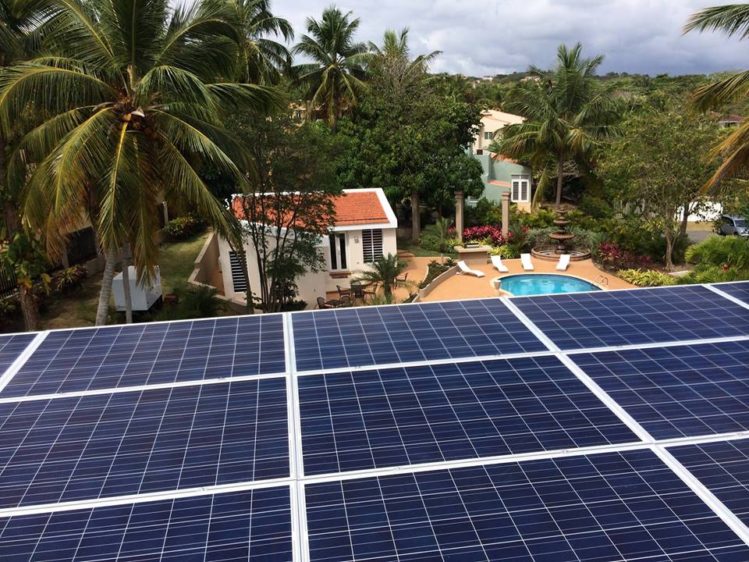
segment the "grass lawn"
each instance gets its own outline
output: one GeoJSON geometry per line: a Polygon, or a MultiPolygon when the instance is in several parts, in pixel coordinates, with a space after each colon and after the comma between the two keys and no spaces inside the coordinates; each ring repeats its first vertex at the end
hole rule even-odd
{"type": "MultiPolygon", "coordinates": [[[[76,291],[63,297],[52,297],[47,300],[46,309],[42,312],[40,320],[40,329],[49,329],[90,326],[94,325],[102,274],[97,274],[85,280],[82,286],[76,291]]],[[[193,269],[193,263],[209,234],[205,233],[187,241],[162,244],[159,261],[163,295],[171,292],[177,283],[186,282],[193,269]]]]}

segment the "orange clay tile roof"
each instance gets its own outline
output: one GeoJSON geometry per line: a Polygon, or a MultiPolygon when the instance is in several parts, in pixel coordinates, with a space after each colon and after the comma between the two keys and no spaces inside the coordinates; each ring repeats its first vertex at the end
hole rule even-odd
{"type": "MultiPolygon", "coordinates": [[[[334,198],[334,203],[336,215],[335,226],[348,226],[389,223],[389,219],[376,192],[352,190],[334,198]]],[[[236,217],[243,220],[244,214],[241,198],[237,197],[232,201],[232,209],[236,217]]]]}
{"type": "Polygon", "coordinates": [[[505,182],[497,180],[490,180],[488,183],[491,185],[499,186],[504,187],[511,187],[511,185],[509,182],[505,182]]]}

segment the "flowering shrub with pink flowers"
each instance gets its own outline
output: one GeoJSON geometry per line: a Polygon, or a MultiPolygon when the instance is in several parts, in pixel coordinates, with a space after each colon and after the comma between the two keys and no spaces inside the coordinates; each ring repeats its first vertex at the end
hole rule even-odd
{"type": "Polygon", "coordinates": [[[597,253],[599,262],[607,268],[616,269],[626,269],[649,268],[653,266],[653,260],[647,256],[641,256],[629,251],[623,249],[615,243],[605,242],[599,245],[597,253]]]}
{"type": "Polygon", "coordinates": [[[464,241],[469,242],[481,242],[490,244],[494,246],[500,246],[509,242],[512,237],[512,232],[508,233],[508,237],[506,240],[503,236],[500,228],[496,226],[487,225],[485,226],[476,226],[464,229],[463,236],[464,241]]]}

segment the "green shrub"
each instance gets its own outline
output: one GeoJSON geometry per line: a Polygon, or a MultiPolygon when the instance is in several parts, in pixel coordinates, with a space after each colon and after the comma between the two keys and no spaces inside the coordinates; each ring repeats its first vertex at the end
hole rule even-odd
{"type": "Polygon", "coordinates": [[[477,204],[473,207],[466,206],[464,213],[465,225],[466,227],[490,225],[496,225],[501,224],[502,218],[501,205],[496,205],[483,197],[478,200],[477,204]]]}
{"type": "Polygon", "coordinates": [[[634,285],[641,287],[652,287],[677,284],[677,279],[670,275],[654,270],[630,269],[626,269],[617,271],[617,276],[626,281],[634,285]]]}
{"type": "Polygon", "coordinates": [[[51,288],[53,292],[64,294],[68,293],[81,286],[87,275],[87,271],[85,267],[81,265],[77,265],[57,271],[51,275],[51,288]]]}
{"type": "Polygon", "coordinates": [[[510,245],[503,245],[496,247],[492,247],[490,251],[490,255],[497,255],[505,259],[515,259],[519,257],[520,253],[517,249],[510,245]]]}
{"type": "Polygon", "coordinates": [[[178,217],[168,222],[162,231],[166,240],[172,242],[182,241],[191,238],[205,230],[206,224],[201,220],[191,215],[178,217]]]}
{"type": "Polygon", "coordinates": [[[739,237],[724,237],[712,236],[695,245],[689,247],[686,252],[687,261],[698,266],[713,266],[743,269],[749,269],[749,240],[739,237]]]}
{"type": "Polygon", "coordinates": [[[552,227],[556,216],[555,212],[544,208],[540,208],[530,213],[519,211],[515,206],[511,206],[510,219],[511,224],[516,224],[521,227],[525,227],[529,229],[540,229],[552,227]]]}
{"type": "Polygon", "coordinates": [[[225,310],[225,303],[218,296],[218,290],[208,286],[191,286],[181,282],[172,290],[177,297],[176,305],[164,307],[158,315],[158,320],[170,320],[204,318],[216,317],[225,310]]]}
{"type": "Polygon", "coordinates": [[[594,195],[584,194],[578,205],[578,211],[582,214],[594,219],[603,219],[613,217],[613,210],[609,202],[602,198],[594,195]]]}
{"type": "Polygon", "coordinates": [[[456,265],[453,259],[447,259],[443,264],[435,260],[431,261],[428,266],[428,271],[426,277],[419,285],[420,289],[426,288],[430,284],[440,275],[456,265]]]}
{"type": "Polygon", "coordinates": [[[701,266],[695,270],[679,278],[679,284],[706,283],[710,283],[727,282],[745,280],[749,279],[749,270],[745,269],[740,269],[733,267],[724,268],[724,267],[708,265],[709,266],[701,266]]]}

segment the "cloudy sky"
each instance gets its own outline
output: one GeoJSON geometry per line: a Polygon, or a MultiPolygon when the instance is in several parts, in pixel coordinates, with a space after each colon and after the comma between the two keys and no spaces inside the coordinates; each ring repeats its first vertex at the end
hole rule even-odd
{"type": "MultiPolygon", "coordinates": [[[[682,35],[682,28],[691,13],[703,7],[729,2],[718,0],[534,0],[340,0],[336,4],[341,10],[351,10],[361,21],[359,40],[380,40],[384,29],[409,26],[413,54],[439,50],[444,53],[433,66],[433,70],[478,76],[524,70],[531,64],[544,68],[552,66],[558,44],[582,41],[587,55],[605,54],[603,73],[611,71],[654,74],[667,73],[673,74],[704,73],[749,67],[749,41],[743,43],[716,33],[682,35]]],[[[307,16],[319,17],[323,9],[331,4],[331,0],[272,0],[272,9],[277,15],[290,19],[298,36],[303,33],[307,16]]]]}

